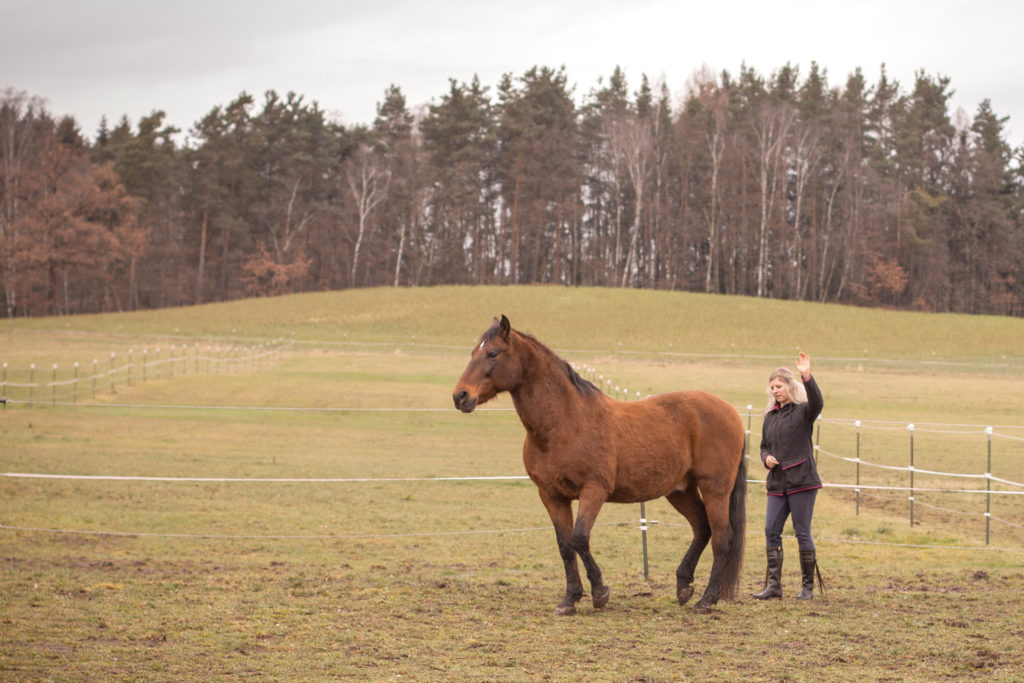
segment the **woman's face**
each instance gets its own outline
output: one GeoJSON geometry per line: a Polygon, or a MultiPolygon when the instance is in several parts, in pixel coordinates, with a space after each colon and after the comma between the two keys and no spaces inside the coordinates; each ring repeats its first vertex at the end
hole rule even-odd
{"type": "Polygon", "coordinates": [[[789,403],[791,399],[787,385],[781,378],[773,378],[769,384],[769,390],[775,401],[782,405],[789,403]]]}

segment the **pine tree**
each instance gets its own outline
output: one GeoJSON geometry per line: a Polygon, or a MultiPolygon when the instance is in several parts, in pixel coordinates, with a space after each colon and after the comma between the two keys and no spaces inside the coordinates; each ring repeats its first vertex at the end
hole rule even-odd
{"type": "Polygon", "coordinates": [[[514,283],[563,282],[565,273],[572,267],[566,261],[565,244],[571,236],[571,227],[579,211],[578,191],[580,180],[578,133],[575,108],[564,71],[533,67],[519,78],[520,88],[515,88],[507,78],[499,92],[499,166],[504,206],[508,207],[510,279],[514,283]]]}
{"type": "Polygon", "coordinates": [[[503,240],[496,230],[492,203],[495,195],[494,165],[497,150],[494,111],[485,89],[475,76],[469,84],[450,81],[449,90],[438,105],[433,105],[421,125],[427,158],[425,173],[431,188],[429,200],[431,220],[427,227],[430,233],[428,251],[423,260],[427,280],[423,284],[433,284],[435,276],[446,282],[484,282],[499,276],[504,267],[503,240]]]}

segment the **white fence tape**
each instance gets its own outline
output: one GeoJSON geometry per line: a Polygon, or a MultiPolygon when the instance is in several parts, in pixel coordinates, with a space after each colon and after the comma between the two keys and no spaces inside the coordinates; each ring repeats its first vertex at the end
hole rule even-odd
{"type": "MultiPolygon", "coordinates": [[[[143,379],[148,368],[170,364],[195,365],[212,363],[239,366],[277,354],[286,346],[244,356],[198,356],[198,344],[195,355],[148,360],[144,351],[142,364],[132,362],[107,372],[61,380],[21,382],[8,381],[5,370],[3,381],[4,394],[8,387],[42,390],[39,397],[23,401],[7,399],[8,403],[32,403],[56,405],[56,387],[75,386],[74,403],[59,403],[84,408],[136,408],[198,410],[267,411],[300,411],[344,413],[385,412],[392,413],[453,412],[452,408],[312,408],[277,406],[212,406],[152,404],[77,403],[78,387],[108,380],[112,386],[117,375],[131,376],[132,368],[141,369],[143,379]]],[[[9,478],[55,480],[221,483],[318,483],[443,482],[526,480],[526,475],[435,477],[388,477],[313,478],[291,477],[275,478],[136,476],[7,472],[0,475],[9,478]]],[[[0,529],[21,531],[185,538],[281,539],[298,538],[348,539],[522,532],[546,530],[550,527],[515,529],[344,535],[285,535],[267,536],[81,531],[0,525],[0,529]]],[[[892,466],[839,455],[823,450],[816,445],[815,450],[831,458],[885,470],[935,476],[975,479],[1024,489],[1024,484],[994,476],[990,473],[957,473],[920,469],[913,466],[892,466]]],[[[964,424],[916,423],[918,432],[946,435],[986,434],[1005,439],[1024,442],[1024,438],[992,431],[1024,429],[1020,424],[995,427],[964,424]]],[[[907,487],[858,484],[825,483],[825,487],[861,491],[897,491],[1002,495],[1024,495],[1024,491],[907,487]]],[[[887,431],[908,429],[905,422],[849,420],[830,418],[821,422],[887,431]]],[[[990,520],[1020,529],[1024,526],[994,517],[987,511],[981,515],[990,520]]],[[[955,514],[966,515],[972,514],[918,502],[926,507],[955,514]]],[[[484,413],[510,413],[513,408],[491,408],[480,411],[484,413]]],[[[755,415],[748,404],[746,413],[738,411],[748,419],[755,415]]],[[[641,519],[642,528],[660,523],[641,519]]],[[[612,522],[605,525],[622,525],[634,522],[612,522]]],[[[763,483],[763,480],[749,479],[747,483],[763,483]]],[[[601,377],[610,389],[612,380],[601,377]]],[[[627,398],[632,398],[626,389],[620,389],[627,398]]],[[[950,548],[938,545],[914,547],[950,548]]],[[[969,549],[998,549],[987,546],[969,549]]],[[[231,348],[224,351],[236,352],[241,349],[231,348]]],[[[61,394],[62,401],[69,394],[61,394]]]]}

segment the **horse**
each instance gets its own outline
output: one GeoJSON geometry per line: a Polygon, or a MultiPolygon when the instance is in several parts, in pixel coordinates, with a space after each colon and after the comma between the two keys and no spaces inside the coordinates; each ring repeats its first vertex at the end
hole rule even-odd
{"type": "Polygon", "coordinates": [[[523,453],[524,466],[552,520],[566,578],[566,592],[554,614],[572,615],[584,593],[576,556],[583,562],[590,585],[593,608],[605,608],[611,595],[590,549],[590,535],[604,503],[636,503],[663,497],[688,520],[693,532],[692,541],[676,571],[676,596],[681,606],[695,593],[692,585],[697,562],[710,540],[714,558],[706,589],[694,609],[705,614],[720,599],[734,599],[738,590],[744,548],[746,475],[745,434],[739,412],[723,399],[703,391],[677,391],[630,402],[611,399],[533,336],[514,330],[504,314],[480,338],[452,394],[455,407],[466,414],[503,392],[509,393],[526,432],[523,453]],[[572,501],[578,501],[577,516],[573,521],[572,501]]]}

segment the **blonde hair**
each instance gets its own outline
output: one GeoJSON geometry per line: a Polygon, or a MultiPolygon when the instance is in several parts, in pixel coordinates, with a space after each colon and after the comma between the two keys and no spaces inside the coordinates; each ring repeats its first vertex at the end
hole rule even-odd
{"type": "MultiPolygon", "coordinates": [[[[802,383],[797,380],[793,372],[789,368],[781,367],[771,373],[768,379],[768,386],[774,379],[781,379],[785,384],[788,390],[790,398],[794,403],[802,403],[807,401],[807,395],[806,390],[802,383]]],[[[766,391],[768,395],[768,402],[765,411],[766,414],[772,410],[776,403],[769,386],[766,391]]]]}

